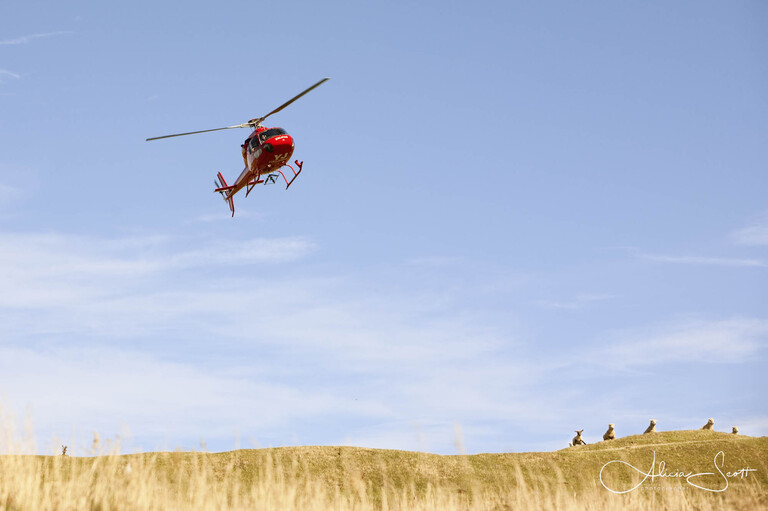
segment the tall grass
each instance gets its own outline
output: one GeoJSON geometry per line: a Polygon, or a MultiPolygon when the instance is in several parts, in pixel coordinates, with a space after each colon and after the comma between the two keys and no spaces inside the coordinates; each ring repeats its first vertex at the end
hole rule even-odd
{"type": "MultiPolygon", "coordinates": [[[[595,462],[597,447],[520,455],[446,456],[345,447],[299,447],[234,451],[225,453],[167,452],[120,455],[118,442],[103,444],[96,435],[89,457],[24,454],[37,451],[29,433],[22,434],[0,427],[0,451],[9,454],[0,454],[0,511],[43,510],[238,510],[445,510],[502,510],[525,509],[556,510],[675,510],[768,509],[768,496],[763,486],[765,478],[743,481],[722,493],[705,492],[686,485],[653,484],[623,495],[612,494],[600,485],[594,467],[613,457],[626,448],[618,441],[606,448],[605,457],[595,462]]],[[[745,439],[751,454],[759,458],[765,454],[764,439],[745,439]]],[[[700,433],[670,432],[668,438],[703,438],[700,433]]],[[[669,449],[686,450],[685,439],[669,449]]],[[[739,444],[730,443],[733,452],[739,444]]]]}
{"type": "Polygon", "coordinates": [[[344,472],[343,477],[332,482],[314,474],[295,457],[286,467],[286,459],[273,452],[265,454],[257,466],[244,462],[242,457],[231,456],[223,463],[214,454],[194,453],[155,453],[136,455],[109,454],[84,458],[66,456],[0,455],[0,510],[152,510],[156,509],[203,510],[233,509],[288,510],[440,510],[531,509],[554,510],[585,509],[589,510],[652,509],[688,510],[743,509],[764,509],[768,501],[764,492],[756,485],[745,485],[720,495],[672,486],[622,495],[615,495],[596,485],[579,491],[568,491],[566,482],[556,475],[557,467],[538,467],[543,475],[537,480],[526,476],[524,467],[518,467],[516,485],[497,486],[481,480],[472,481],[464,491],[435,480],[420,486],[411,481],[394,479],[384,472],[379,478],[366,478],[352,469],[344,472]],[[556,477],[545,477],[546,471],[553,471],[556,477]]]}

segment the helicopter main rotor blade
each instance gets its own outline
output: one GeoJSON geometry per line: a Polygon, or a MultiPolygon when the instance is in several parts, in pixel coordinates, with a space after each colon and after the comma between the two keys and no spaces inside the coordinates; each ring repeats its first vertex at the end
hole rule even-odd
{"type": "Polygon", "coordinates": [[[206,130],[197,131],[175,134],[168,135],[157,137],[147,138],[146,141],[149,141],[174,137],[203,133],[216,131],[230,129],[238,128],[253,127],[253,124],[249,122],[238,125],[206,130]]]}
{"type": "Polygon", "coordinates": [[[156,140],[181,136],[231,129],[240,128],[255,128],[264,120],[268,117],[280,111],[325,82],[329,80],[329,78],[324,78],[269,113],[262,117],[252,119],[245,123],[237,125],[205,130],[174,134],[157,137],[147,138],[146,141],[156,140]]]}
{"type": "Polygon", "coordinates": [[[329,80],[329,78],[324,78],[283,104],[264,116],[251,121],[249,122],[257,121],[257,124],[263,121],[268,117],[280,111],[294,102],[306,94],[319,86],[329,80]]]}

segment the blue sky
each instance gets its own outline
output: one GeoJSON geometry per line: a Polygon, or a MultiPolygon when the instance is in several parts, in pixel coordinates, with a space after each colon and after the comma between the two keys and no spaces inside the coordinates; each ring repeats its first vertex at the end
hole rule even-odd
{"type": "Polygon", "coordinates": [[[768,435],[765,365],[768,340],[768,68],[768,9],[763,2],[307,2],[10,2],[0,8],[0,389],[5,415],[31,416],[39,451],[55,449],[63,438],[84,453],[94,429],[106,438],[121,436],[124,450],[191,449],[290,445],[353,445],[446,453],[562,449],[578,428],[591,443],[613,422],[620,436],[642,432],[652,417],[660,430],[699,428],[712,416],[718,430],[768,435]],[[242,169],[239,145],[249,132],[239,129],[145,143],[147,137],[233,125],[266,113],[324,76],[332,80],[267,121],[292,133],[305,170],[288,191],[273,185],[236,198],[235,219],[212,189],[216,171],[233,180],[242,169]]]}

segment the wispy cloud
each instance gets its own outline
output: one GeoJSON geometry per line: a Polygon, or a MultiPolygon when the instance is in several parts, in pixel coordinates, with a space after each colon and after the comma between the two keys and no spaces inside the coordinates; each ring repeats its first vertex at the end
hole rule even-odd
{"type": "MultiPolygon", "coordinates": [[[[223,248],[210,244],[191,249],[181,240],[164,236],[102,239],[68,235],[0,235],[0,290],[0,315],[4,334],[0,342],[0,390],[14,388],[22,408],[28,401],[46,413],[43,422],[46,433],[64,416],[92,428],[114,431],[119,418],[146,435],[172,429],[174,439],[208,430],[226,437],[219,424],[239,425],[261,434],[273,427],[274,438],[285,438],[286,423],[310,424],[319,417],[356,415],[367,421],[394,424],[411,417],[429,417],[450,431],[454,422],[469,414],[478,420],[515,420],[542,412],[526,387],[547,375],[540,365],[523,360],[507,360],[497,354],[513,342],[499,335],[480,312],[453,310],[426,289],[404,296],[369,275],[304,277],[257,270],[267,263],[307,257],[316,246],[305,238],[255,239],[223,248]],[[62,395],[89,397],[59,403],[62,395]]],[[[451,449],[448,443],[429,443],[436,450],[451,449]]],[[[317,443],[319,437],[300,436],[302,441],[317,443]]],[[[339,442],[355,428],[351,424],[339,438],[339,442]]]]}
{"type": "MultiPolygon", "coordinates": [[[[50,309],[50,313],[41,317],[41,327],[46,323],[45,318],[66,320],[67,312],[74,318],[86,314],[90,321],[98,320],[100,310],[107,325],[110,308],[127,307],[133,301],[138,309],[133,311],[140,315],[136,324],[142,324],[141,311],[157,318],[149,309],[155,296],[160,302],[157,306],[165,310],[174,303],[161,303],[170,298],[159,282],[185,281],[185,272],[197,273],[202,267],[211,276],[226,277],[260,265],[270,265],[299,260],[316,249],[313,241],[303,238],[253,239],[223,244],[212,241],[200,243],[160,236],[107,239],[49,234],[2,234],[0,238],[0,288],[15,291],[0,294],[0,305],[14,310],[42,308],[50,309]]],[[[125,311],[113,310],[117,318],[127,318],[125,311]]],[[[185,289],[184,284],[174,289],[185,289]]]]}
{"type": "Polygon", "coordinates": [[[19,79],[20,75],[16,73],[4,69],[0,69],[0,84],[4,81],[9,78],[12,79],[19,79]]]}
{"type": "MultiPolygon", "coordinates": [[[[457,278],[453,263],[444,265],[438,278],[419,283],[412,278],[423,273],[412,261],[386,268],[311,272],[282,272],[281,262],[305,259],[319,249],[314,241],[303,237],[259,238],[229,243],[164,235],[102,238],[60,234],[0,233],[0,395],[4,390],[20,409],[32,403],[38,430],[48,437],[72,430],[114,432],[127,424],[145,448],[158,448],[158,438],[194,447],[202,435],[213,449],[230,448],[235,427],[264,444],[348,442],[368,446],[425,449],[435,452],[453,452],[453,424],[462,423],[469,452],[532,428],[509,448],[557,448],[565,445],[563,421],[583,420],[587,408],[596,421],[601,410],[631,414],[637,403],[621,405],[589,398],[589,390],[573,383],[574,374],[582,381],[603,374],[593,364],[617,369],[654,367],[658,364],[736,362],[756,357],[768,334],[768,321],[748,317],[717,321],[685,321],[637,331],[610,334],[609,348],[589,353],[585,346],[541,346],[523,337],[514,320],[515,310],[486,308],[478,301],[486,282],[457,278]],[[413,421],[420,421],[427,438],[420,437],[413,421]]],[[[583,294],[549,306],[580,307],[611,298],[607,295],[583,294]]],[[[637,385],[632,379],[612,386],[617,393],[637,385]]]]}
{"type": "Polygon", "coordinates": [[[417,266],[453,266],[467,263],[466,258],[455,256],[426,256],[410,259],[405,263],[417,266]]]}
{"type": "Polygon", "coordinates": [[[585,308],[594,303],[612,299],[615,296],[607,294],[592,294],[587,293],[576,295],[572,300],[536,300],[534,303],[539,306],[545,308],[557,309],[578,310],[585,308]]]}
{"type": "Polygon", "coordinates": [[[599,352],[585,357],[593,363],[621,368],[627,368],[681,362],[686,363],[736,363],[746,361],[768,346],[768,320],[755,318],[734,318],[726,320],[691,320],[643,331],[618,333],[606,341],[606,347],[600,349],[599,352]]]}
{"type": "MultiPolygon", "coordinates": [[[[237,211],[237,216],[231,217],[227,214],[215,213],[207,214],[199,216],[190,221],[208,223],[214,222],[219,223],[226,223],[239,222],[244,220],[261,222],[269,218],[269,214],[262,212],[253,212],[244,207],[240,207],[237,211]]],[[[222,209],[226,210],[228,208],[225,202],[221,202],[222,209]]]]}
{"type": "Polygon", "coordinates": [[[54,37],[56,36],[72,34],[72,31],[53,31],[55,32],[39,33],[22,36],[12,39],[0,40],[0,45],[17,45],[26,44],[36,39],[43,38],[54,37]]]}
{"type": "Polygon", "coordinates": [[[11,186],[0,183],[0,207],[1,207],[10,201],[20,196],[22,192],[22,190],[16,187],[11,186]]]}
{"type": "Polygon", "coordinates": [[[768,245],[768,215],[762,221],[735,231],[731,234],[731,238],[736,244],[751,246],[764,246],[768,245]]]}
{"type": "MultiPolygon", "coordinates": [[[[202,243],[163,236],[132,237],[111,239],[36,233],[32,234],[1,234],[0,264],[17,266],[20,271],[32,264],[36,264],[46,273],[70,274],[74,272],[84,275],[108,273],[112,274],[141,273],[177,267],[185,268],[221,264],[251,264],[292,261],[305,256],[315,250],[316,246],[311,240],[299,237],[266,239],[262,238],[225,242],[207,241],[202,243]],[[184,243],[196,246],[191,249],[185,248],[184,243]]],[[[10,194],[15,191],[12,187],[0,188],[10,194]]]]}
{"type": "Polygon", "coordinates": [[[320,415],[336,414],[348,417],[362,414],[366,416],[386,415],[388,410],[368,400],[333,394],[327,389],[305,387],[269,380],[270,374],[243,374],[168,360],[130,350],[110,347],[91,348],[73,347],[36,351],[26,348],[0,346],[0,388],[4,383],[13,382],[10,406],[18,410],[30,406],[34,421],[43,439],[67,435],[74,428],[78,434],[87,434],[95,429],[105,435],[128,427],[139,434],[138,442],[151,438],[158,439],[173,431],[173,446],[152,444],[134,445],[146,449],[168,448],[179,444],[198,441],[203,431],[212,439],[232,438],[235,428],[273,438],[293,422],[304,422],[320,415]]]}
{"type": "Polygon", "coordinates": [[[657,262],[665,263],[689,265],[710,265],[736,267],[768,267],[768,262],[760,259],[744,258],[713,257],[707,256],[693,256],[689,255],[685,256],[654,254],[648,254],[644,253],[639,255],[641,258],[657,262]]]}

